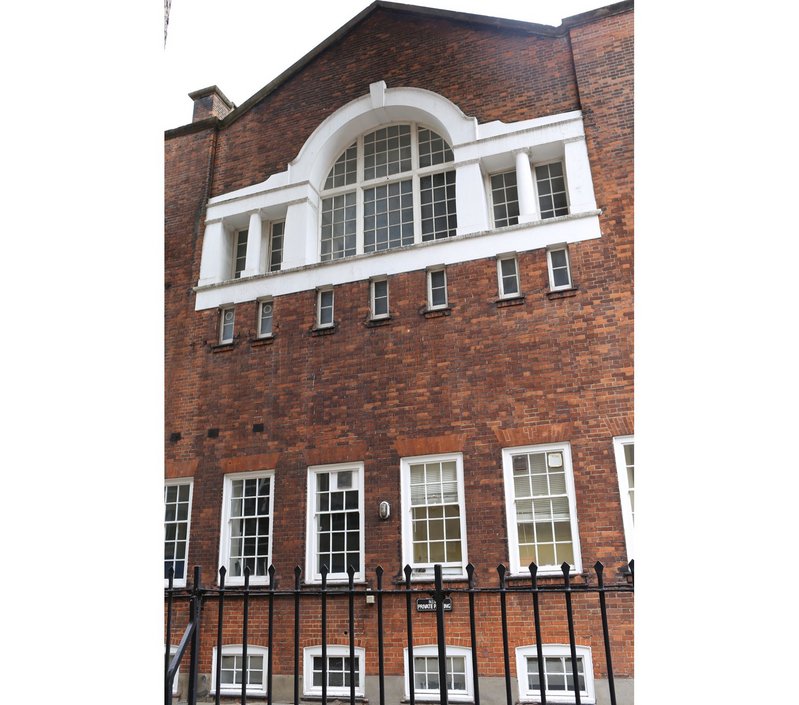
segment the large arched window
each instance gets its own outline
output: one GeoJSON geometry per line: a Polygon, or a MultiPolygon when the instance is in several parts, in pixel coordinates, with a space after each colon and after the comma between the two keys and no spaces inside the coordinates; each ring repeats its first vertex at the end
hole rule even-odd
{"type": "Polygon", "coordinates": [[[455,206],[455,170],[446,166],[453,162],[452,148],[440,135],[421,125],[412,123],[391,125],[361,136],[339,156],[325,180],[322,193],[320,258],[323,262],[364,253],[375,252],[456,235],[457,224],[455,206]]]}

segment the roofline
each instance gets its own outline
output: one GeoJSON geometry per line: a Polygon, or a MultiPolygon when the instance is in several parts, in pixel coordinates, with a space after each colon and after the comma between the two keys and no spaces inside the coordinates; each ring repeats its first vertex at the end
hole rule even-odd
{"type": "MultiPolygon", "coordinates": [[[[284,83],[310,63],[318,56],[345,36],[354,27],[379,8],[391,10],[398,12],[454,20],[476,25],[486,26],[552,38],[566,35],[571,28],[633,9],[634,0],[626,0],[563,19],[558,27],[522,21],[394,2],[387,0],[374,0],[372,3],[240,105],[236,107],[223,118],[208,118],[217,121],[219,127],[227,127],[248,112],[251,107],[276,90],[284,83]]],[[[193,130],[184,130],[195,123],[165,131],[165,136],[176,136],[193,130]]],[[[189,94],[191,96],[209,89],[202,89],[189,94]]]]}

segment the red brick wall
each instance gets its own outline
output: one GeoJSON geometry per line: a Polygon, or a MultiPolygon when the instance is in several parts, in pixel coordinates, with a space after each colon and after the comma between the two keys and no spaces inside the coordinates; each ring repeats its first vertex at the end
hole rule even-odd
{"type": "MultiPolygon", "coordinates": [[[[469,557],[484,584],[496,584],[495,566],[508,560],[501,449],[508,446],[563,441],[571,442],[583,564],[586,569],[601,559],[608,581],[624,581],[619,572],[626,559],[612,437],[633,432],[632,313],[632,12],[572,28],[568,37],[544,38],[441,19],[424,20],[379,8],[351,33],[218,135],[211,195],[258,182],[284,169],[316,126],[335,109],[367,92],[369,83],[384,79],[389,87],[416,86],[439,92],[478,120],[520,120],[582,108],[603,237],[569,247],[576,296],[549,299],[545,251],[519,254],[523,305],[497,308],[496,262],[492,258],[447,267],[451,315],[428,319],[419,314],[427,296],[423,270],[390,277],[391,323],[368,328],[368,281],[335,287],[337,329],[332,335],[312,336],[315,296],[311,291],[275,298],[273,344],[251,345],[256,325],[256,302],[236,305],[236,342],[232,349],[214,351],[218,321],[216,310],[195,312],[192,288],[198,279],[208,172],[213,153],[213,130],[171,136],[166,146],[166,437],[180,431],[182,440],[166,443],[166,475],[195,477],[189,564],[201,566],[206,583],[217,571],[223,473],[251,469],[275,469],[274,563],[287,588],[294,565],[304,563],[307,465],[355,460],[365,462],[366,565],[369,575],[381,563],[388,582],[400,572],[401,555],[399,466],[402,455],[455,450],[463,452],[469,557]],[[376,507],[386,499],[394,509],[389,521],[378,520],[376,507]],[[253,423],[264,423],[264,433],[252,433],[253,423]],[[219,428],[219,438],[207,438],[208,428],[219,428]]],[[[613,665],[617,675],[632,675],[631,599],[618,597],[611,622],[620,657],[613,665]]],[[[597,673],[604,670],[597,611],[593,608],[578,618],[578,643],[593,645],[597,673]]],[[[511,608],[511,645],[532,644],[528,605],[511,608]]],[[[386,632],[400,649],[389,657],[388,673],[400,674],[405,615],[387,616],[386,632]]],[[[210,607],[205,622],[203,670],[209,671],[215,618],[210,607]]],[[[452,613],[450,643],[469,645],[463,614],[452,613]]],[[[495,662],[481,666],[482,675],[501,675],[497,641],[480,646],[495,662]]],[[[545,640],[564,642],[565,617],[559,611],[545,640]]],[[[362,634],[375,635],[377,619],[361,605],[362,634]]],[[[291,649],[287,646],[275,672],[289,673],[291,649]]],[[[376,644],[364,635],[368,663],[374,666],[376,644]]],[[[499,625],[496,603],[485,607],[485,619],[499,625]]],[[[419,627],[417,644],[436,641],[419,627]]],[[[303,646],[320,643],[316,635],[303,637],[303,646]]]]}

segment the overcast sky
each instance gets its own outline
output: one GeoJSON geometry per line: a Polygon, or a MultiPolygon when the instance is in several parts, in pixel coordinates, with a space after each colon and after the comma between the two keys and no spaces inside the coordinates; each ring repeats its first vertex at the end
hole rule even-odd
{"type": "MultiPolygon", "coordinates": [[[[191,122],[192,102],[187,96],[189,92],[215,84],[238,106],[369,5],[371,0],[358,0],[266,2],[262,0],[228,0],[223,3],[212,0],[172,0],[167,40],[164,52],[165,72],[163,108],[164,130],[191,122]]],[[[598,0],[425,0],[414,4],[469,13],[487,15],[556,26],[566,17],[610,4],[598,0]]]]}

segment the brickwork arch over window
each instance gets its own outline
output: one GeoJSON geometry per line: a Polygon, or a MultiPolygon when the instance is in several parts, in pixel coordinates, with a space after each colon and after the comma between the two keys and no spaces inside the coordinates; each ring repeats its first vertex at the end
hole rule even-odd
{"type": "Polygon", "coordinates": [[[328,261],[363,253],[376,252],[456,235],[457,221],[455,202],[455,175],[452,147],[435,131],[416,123],[388,125],[360,136],[338,157],[327,176],[322,195],[320,238],[320,260],[328,261]]]}

